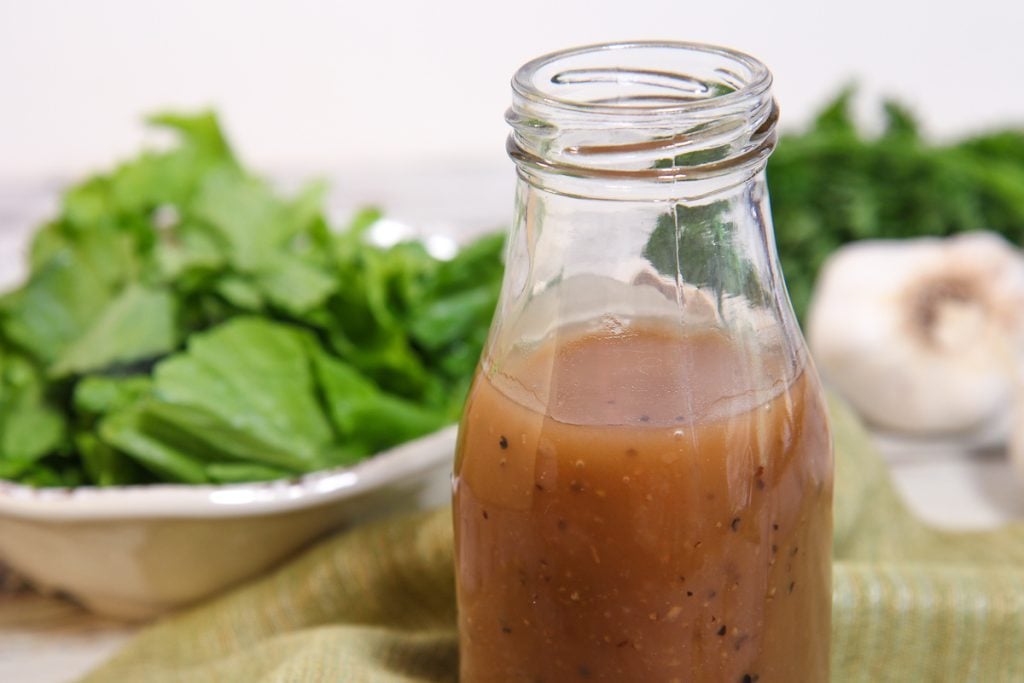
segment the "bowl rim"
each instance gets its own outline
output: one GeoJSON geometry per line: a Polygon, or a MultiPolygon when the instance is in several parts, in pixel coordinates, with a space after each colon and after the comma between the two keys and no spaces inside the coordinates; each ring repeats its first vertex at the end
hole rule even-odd
{"type": "Polygon", "coordinates": [[[182,519],[244,517],[278,514],[326,504],[358,495],[385,484],[411,479],[453,457],[458,425],[450,425],[430,434],[404,443],[374,455],[354,465],[338,467],[274,481],[223,485],[159,484],[102,487],[88,486],[69,488],[38,488],[0,480],[0,515],[25,519],[81,522],[122,518],[173,518],[182,519]]]}

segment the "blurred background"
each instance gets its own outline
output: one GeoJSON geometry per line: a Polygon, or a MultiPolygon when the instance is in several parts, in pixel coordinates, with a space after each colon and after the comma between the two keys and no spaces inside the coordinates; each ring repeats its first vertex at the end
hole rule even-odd
{"type": "Polygon", "coordinates": [[[309,0],[266,2],[180,0],[172,3],[101,0],[82,2],[0,2],[0,78],[4,105],[0,110],[0,179],[74,175],[134,152],[142,138],[140,115],[162,108],[216,107],[246,160],[258,167],[280,171],[319,172],[356,167],[386,167],[393,176],[419,175],[437,165],[499,165],[508,169],[503,150],[509,79],[517,66],[534,56],[569,46],[603,41],[658,38],[718,43],[746,51],[762,59],[772,71],[786,129],[806,123],[814,110],[846,83],[860,83],[864,120],[876,122],[879,95],[896,96],[920,112],[928,132],[941,137],[992,126],[1023,116],[1024,95],[1018,86],[1023,60],[1017,43],[1024,12],[1017,3],[994,0],[960,3],[862,1],[854,4],[783,0],[771,3],[652,0],[634,4],[602,0],[551,2],[480,3],[466,0],[426,3],[362,3],[309,0]]]}

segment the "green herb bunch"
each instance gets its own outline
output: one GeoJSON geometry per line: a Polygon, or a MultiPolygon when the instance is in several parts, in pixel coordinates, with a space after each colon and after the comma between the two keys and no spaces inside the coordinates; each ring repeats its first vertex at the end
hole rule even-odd
{"type": "Polygon", "coordinates": [[[1017,245],[1024,244],[1024,129],[1002,130],[944,145],[935,145],[922,136],[913,115],[894,101],[885,103],[885,124],[880,136],[865,136],[856,125],[850,108],[854,90],[848,89],[826,107],[806,133],[783,136],[769,162],[767,173],[777,245],[789,291],[796,310],[803,317],[819,268],[833,251],[849,241],[872,238],[903,238],[947,235],[962,231],[984,229],[996,231],[1017,245]]]}

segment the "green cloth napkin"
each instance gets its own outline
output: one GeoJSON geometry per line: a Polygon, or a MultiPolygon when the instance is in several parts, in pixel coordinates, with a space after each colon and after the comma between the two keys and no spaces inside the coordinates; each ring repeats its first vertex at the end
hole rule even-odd
{"type": "MultiPolygon", "coordinates": [[[[148,627],[116,656],[85,679],[92,683],[119,681],[162,683],[325,681],[385,683],[457,681],[457,652],[450,510],[391,519],[331,537],[272,574],[148,627]]],[[[894,490],[884,466],[857,420],[841,405],[831,404],[836,446],[836,479],[832,664],[832,683],[903,683],[1024,683],[1024,524],[976,534],[932,530],[909,513],[894,490]]]]}

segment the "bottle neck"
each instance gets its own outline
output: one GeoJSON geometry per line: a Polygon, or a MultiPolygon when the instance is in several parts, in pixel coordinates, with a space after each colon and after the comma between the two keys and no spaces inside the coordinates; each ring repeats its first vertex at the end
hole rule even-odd
{"type": "Polygon", "coordinates": [[[777,262],[763,169],[775,142],[776,108],[770,94],[770,75],[760,63],[740,54],[703,46],[658,43],[587,48],[542,58],[523,67],[513,82],[514,100],[508,118],[514,129],[507,144],[520,178],[502,293],[488,354],[498,359],[514,345],[535,344],[572,326],[608,326],[618,329],[634,320],[655,319],[684,328],[722,329],[756,355],[792,359],[796,368],[803,356],[802,343],[777,262]],[[651,59],[666,67],[651,69],[651,59]]]}
{"type": "MultiPolygon", "coordinates": [[[[695,322],[731,325],[754,309],[765,309],[776,319],[786,318],[790,308],[777,259],[764,172],[745,177],[735,174],[716,177],[717,189],[698,195],[652,201],[645,187],[632,198],[621,194],[612,201],[593,192],[594,179],[577,179],[577,186],[591,190],[585,194],[566,192],[566,179],[558,174],[521,174],[507,262],[506,292],[530,296],[554,288],[577,276],[596,287],[595,276],[624,285],[627,299],[635,293],[658,293],[657,303],[676,308],[674,315],[695,322]]],[[[613,296],[597,296],[593,306],[581,306],[572,315],[589,316],[611,312],[613,296]]],[[[623,300],[623,311],[634,310],[633,302],[623,300]]]]}

